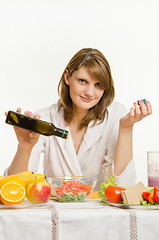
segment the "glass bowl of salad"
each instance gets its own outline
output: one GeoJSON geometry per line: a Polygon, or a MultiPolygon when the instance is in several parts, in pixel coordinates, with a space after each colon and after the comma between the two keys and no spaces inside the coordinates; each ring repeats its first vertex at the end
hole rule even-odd
{"type": "Polygon", "coordinates": [[[78,176],[74,176],[72,177],[46,177],[46,181],[51,185],[53,194],[55,195],[58,201],[63,202],[81,202],[87,200],[87,199],[93,190],[96,184],[97,180],[95,177],[88,177],[78,176]]]}

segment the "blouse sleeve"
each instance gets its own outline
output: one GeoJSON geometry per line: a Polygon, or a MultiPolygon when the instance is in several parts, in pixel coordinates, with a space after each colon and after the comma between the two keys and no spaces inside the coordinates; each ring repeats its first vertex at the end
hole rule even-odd
{"type": "Polygon", "coordinates": [[[39,139],[36,145],[34,146],[30,156],[28,167],[29,172],[30,171],[37,172],[39,168],[40,158],[41,154],[44,153],[45,146],[45,142],[44,137],[40,135],[39,139]]]}

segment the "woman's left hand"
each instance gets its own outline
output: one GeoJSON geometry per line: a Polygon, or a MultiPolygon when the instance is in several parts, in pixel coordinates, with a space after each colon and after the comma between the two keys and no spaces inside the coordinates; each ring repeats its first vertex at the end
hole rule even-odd
{"type": "Polygon", "coordinates": [[[151,114],[152,112],[152,108],[150,102],[146,100],[146,103],[144,103],[141,99],[139,102],[139,106],[135,101],[134,105],[135,106],[131,108],[129,113],[124,117],[120,119],[120,126],[126,128],[132,128],[135,123],[140,121],[144,118],[151,114]]]}

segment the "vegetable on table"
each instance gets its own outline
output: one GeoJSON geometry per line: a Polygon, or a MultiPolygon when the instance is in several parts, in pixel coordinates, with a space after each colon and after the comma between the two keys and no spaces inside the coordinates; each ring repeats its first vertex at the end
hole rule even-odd
{"type": "Polygon", "coordinates": [[[154,195],[153,193],[154,197],[154,201],[157,203],[159,203],[159,187],[154,187],[154,195]]]}
{"type": "MultiPolygon", "coordinates": [[[[112,178],[107,178],[108,182],[109,183],[102,183],[100,187],[101,187],[101,189],[98,193],[98,195],[101,199],[102,197],[101,203],[105,203],[109,202],[126,204],[128,203],[124,202],[122,198],[120,198],[121,194],[120,192],[124,190],[122,189],[129,189],[129,187],[125,187],[125,188],[120,186],[120,188],[114,181],[114,176],[110,177],[112,178]]],[[[143,205],[159,205],[159,187],[153,187],[155,188],[150,187],[146,187],[144,188],[148,190],[146,192],[146,190],[142,192],[142,196],[144,200],[140,201],[140,204],[143,205]]]]}
{"type": "Polygon", "coordinates": [[[145,201],[144,201],[140,204],[147,205],[158,205],[159,203],[159,187],[155,187],[153,188],[149,191],[143,192],[143,197],[145,201]]]}
{"type": "Polygon", "coordinates": [[[59,187],[54,187],[53,190],[59,200],[63,202],[68,201],[81,201],[85,199],[87,195],[88,196],[91,193],[92,187],[91,185],[85,184],[82,181],[76,180],[72,181],[63,181],[63,186],[59,187]]]}
{"type": "Polygon", "coordinates": [[[144,199],[145,200],[149,202],[152,203],[156,202],[154,200],[154,195],[153,191],[146,191],[145,193],[144,191],[142,195],[144,199]]]}
{"type": "Polygon", "coordinates": [[[125,188],[116,186],[108,186],[105,191],[105,196],[107,201],[114,203],[118,203],[122,201],[121,191],[124,190],[125,190],[125,188]]]}
{"type": "Polygon", "coordinates": [[[121,193],[120,192],[125,189],[124,187],[120,187],[114,182],[114,178],[116,177],[113,176],[109,178],[107,178],[108,183],[102,183],[100,187],[101,187],[102,190],[99,191],[98,196],[102,198],[101,202],[105,202],[106,201],[116,203],[120,203],[118,202],[122,201],[121,193]]]}

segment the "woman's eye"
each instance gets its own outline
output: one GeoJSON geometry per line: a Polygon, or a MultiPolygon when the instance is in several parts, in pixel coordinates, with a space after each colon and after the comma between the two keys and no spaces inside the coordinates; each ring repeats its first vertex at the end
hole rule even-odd
{"type": "Polygon", "coordinates": [[[96,83],[95,86],[102,88],[102,84],[100,83],[96,83]]]}
{"type": "Polygon", "coordinates": [[[82,83],[86,83],[86,81],[82,79],[79,79],[79,82],[82,83]]]}

